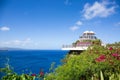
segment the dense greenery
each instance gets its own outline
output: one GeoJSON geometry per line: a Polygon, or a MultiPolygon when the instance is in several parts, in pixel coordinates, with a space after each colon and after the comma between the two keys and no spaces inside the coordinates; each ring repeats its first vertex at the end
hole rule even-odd
{"type": "Polygon", "coordinates": [[[97,40],[81,40],[83,41],[77,40],[76,42],[72,43],[73,46],[77,46],[75,45],[79,44],[79,42],[90,42],[92,44],[101,45],[101,40],[99,39],[95,39],[97,40]]]}
{"type": "Polygon", "coordinates": [[[3,79],[1,80],[33,80],[37,79],[50,80],[120,80],[120,47],[115,47],[115,44],[113,47],[109,45],[106,46],[106,47],[99,45],[98,44],[99,41],[96,41],[95,44],[94,44],[87,49],[87,50],[83,52],[79,55],[70,54],[66,55],[66,57],[62,60],[63,64],[54,69],[54,63],[52,64],[50,69],[51,71],[51,73],[44,74],[46,75],[44,76],[40,76],[40,74],[36,75],[37,74],[24,74],[18,75],[18,74],[13,72],[13,69],[12,71],[8,65],[6,68],[0,68],[0,72],[4,72],[7,74],[1,78],[3,79]]]}
{"type": "Polygon", "coordinates": [[[35,74],[31,73],[27,74],[22,73],[24,74],[18,74],[13,71],[9,64],[8,65],[7,63],[5,68],[0,68],[0,72],[5,74],[3,74],[4,76],[0,79],[3,80],[37,80],[35,79],[39,80],[43,80],[44,78],[44,74],[41,70],[40,73],[41,74],[35,74]]]}
{"type": "Polygon", "coordinates": [[[59,67],[55,69],[55,71],[46,75],[46,80],[62,80],[60,79],[65,80],[120,80],[120,52],[119,48],[105,47],[104,47],[100,45],[96,45],[96,44],[92,46],[88,48],[89,49],[85,51],[79,55],[68,55],[63,59],[64,63],[61,67],[60,65],[59,67]]]}
{"type": "Polygon", "coordinates": [[[109,47],[111,46],[115,48],[120,48],[120,42],[114,42],[116,43],[108,44],[106,45],[109,47]]]}

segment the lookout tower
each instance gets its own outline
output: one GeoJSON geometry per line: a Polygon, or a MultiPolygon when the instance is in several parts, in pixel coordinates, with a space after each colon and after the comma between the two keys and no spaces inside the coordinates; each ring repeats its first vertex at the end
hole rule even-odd
{"type": "Polygon", "coordinates": [[[96,37],[94,32],[92,31],[86,31],[82,33],[84,34],[81,36],[80,37],[79,41],[80,39],[80,41],[87,40],[94,40],[98,38],[96,37]]]}
{"type": "Polygon", "coordinates": [[[72,44],[70,45],[64,45],[62,46],[62,50],[73,50],[71,51],[75,50],[78,51],[82,50],[80,51],[86,50],[91,44],[92,46],[92,40],[96,40],[98,38],[94,35],[96,34],[92,31],[87,31],[83,32],[84,33],[80,36],[79,40],[78,40],[72,44]]]}
{"type": "Polygon", "coordinates": [[[62,50],[69,50],[69,54],[79,54],[85,50],[87,50],[88,47],[92,45],[103,45],[104,46],[100,39],[96,39],[98,38],[96,37],[94,32],[92,31],[87,31],[83,32],[83,33],[79,38],[78,40],[74,42],[70,45],[64,45],[62,46],[62,50]]]}

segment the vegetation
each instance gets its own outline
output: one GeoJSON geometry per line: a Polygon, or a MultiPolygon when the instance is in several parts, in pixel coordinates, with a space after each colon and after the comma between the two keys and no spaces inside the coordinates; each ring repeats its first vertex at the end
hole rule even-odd
{"type": "Polygon", "coordinates": [[[116,43],[108,44],[106,45],[109,47],[111,46],[115,48],[120,48],[120,42],[114,42],[116,43]]]}
{"type": "Polygon", "coordinates": [[[8,63],[5,68],[0,68],[0,72],[5,74],[3,74],[4,76],[0,79],[3,80],[37,80],[35,79],[39,80],[43,80],[44,78],[44,74],[41,70],[40,74],[32,74],[34,73],[24,74],[25,73],[18,75],[20,74],[15,73],[12,69],[8,63]]]}
{"type": "Polygon", "coordinates": [[[63,60],[62,59],[63,63],[62,65],[57,67],[58,68],[54,68],[54,63],[52,64],[50,69],[51,71],[52,72],[41,76],[40,74],[36,75],[37,74],[24,74],[18,75],[18,74],[13,72],[13,69],[12,71],[8,65],[6,68],[0,68],[0,72],[5,72],[6,75],[2,77],[2,79],[0,80],[35,80],[37,77],[37,79],[50,80],[120,80],[120,47],[114,47],[117,45],[111,46],[112,45],[107,45],[106,47],[99,45],[98,44],[99,40],[98,43],[96,40],[95,44],[94,44],[87,49],[87,50],[83,52],[79,55],[70,54],[66,55],[66,56],[63,60]]]}
{"type": "Polygon", "coordinates": [[[81,41],[77,40],[77,41],[71,44],[74,46],[77,46],[75,45],[79,44],[79,42],[88,42],[92,43],[90,44],[101,45],[101,40],[99,39],[95,39],[97,40],[85,40],[81,41]]]}
{"type": "Polygon", "coordinates": [[[95,39],[97,40],[92,40],[92,44],[95,45],[101,45],[102,43],[100,39],[95,39]]]}
{"type": "Polygon", "coordinates": [[[72,55],[68,55],[62,60],[64,61],[63,65],[58,67],[58,68],[55,69],[55,71],[50,73],[46,75],[45,80],[62,80],[60,79],[65,80],[120,80],[120,53],[119,48],[106,47],[102,47],[104,46],[94,44],[85,51],[79,55],[75,55],[71,54],[72,55]]]}

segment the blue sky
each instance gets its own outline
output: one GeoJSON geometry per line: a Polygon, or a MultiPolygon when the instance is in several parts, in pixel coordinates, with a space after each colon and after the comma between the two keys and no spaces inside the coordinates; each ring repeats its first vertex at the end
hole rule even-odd
{"type": "Polygon", "coordinates": [[[103,41],[105,43],[111,43],[120,41],[120,35],[119,37],[120,31],[120,1],[118,0],[0,0],[0,47],[14,47],[30,49],[60,49],[63,44],[70,44],[75,41],[79,39],[79,37],[84,31],[88,30],[93,31],[95,32],[97,37],[103,41]]]}

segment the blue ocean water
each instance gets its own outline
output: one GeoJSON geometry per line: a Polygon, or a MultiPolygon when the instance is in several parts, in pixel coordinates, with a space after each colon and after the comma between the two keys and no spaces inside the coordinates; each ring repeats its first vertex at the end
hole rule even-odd
{"type": "Polygon", "coordinates": [[[49,69],[52,63],[55,62],[55,67],[58,67],[56,66],[61,65],[61,59],[65,58],[64,57],[68,52],[69,51],[55,50],[17,50],[15,51],[0,51],[0,67],[5,67],[5,63],[6,64],[8,60],[6,59],[9,59],[9,64],[14,70],[16,72],[19,74],[24,73],[30,73],[30,72],[38,74],[39,73],[42,68],[45,73],[50,71],[49,70],[49,69]]]}

